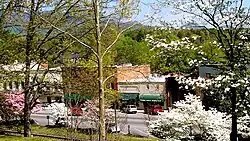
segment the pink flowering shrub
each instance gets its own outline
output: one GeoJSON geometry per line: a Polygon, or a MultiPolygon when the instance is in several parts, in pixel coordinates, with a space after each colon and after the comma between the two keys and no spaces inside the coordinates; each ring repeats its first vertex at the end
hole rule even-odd
{"type": "MultiPolygon", "coordinates": [[[[12,110],[13,112],[14,113],[18,115],[22,115],[23,114],[24,104],[24,94],[21,92],[10,92],[6,94],[5,95],[5,103],[6,107],[12,110]]],[[[38,104],[35,104],[34,102],[32,109],[32,113],[34,113],[40,110],[41,108],[42,107],[38,104]]],[[[36,103],[39,103],[39,100],[37,100],[36,103]]]]}

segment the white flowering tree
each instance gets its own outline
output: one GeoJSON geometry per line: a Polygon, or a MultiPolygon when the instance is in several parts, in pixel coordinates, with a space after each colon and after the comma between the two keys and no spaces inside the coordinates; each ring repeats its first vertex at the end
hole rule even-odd
{"type": "MultiPolygon", "coordinates": [[[[90,121],[94,123],[98,128],[97,124],[98,126],[99,120],[99,110],[98,105],[99,107],[99,103],[98,99],[93,99],[95,100],[89,100],[84,103],[84,107],[86,108],[83,112],[84,121],[85,120],[90,121]]],[[[110,122],[114,122],[114,113],[110,111],[108,111],[108,104],[106,103],[107,106],[105,108],[105,123],[109,124],[110,122]]]]}
{"type": "Polygon", "coordinates": [[[230,90],[232,88],[236,90],[237,97],[236,102],[235,113],[239,119],[238,122],[238,131],[240,134],[245,133],[241,131],[245,131],[249,129],[249,121],[248,116],[250,112],[250,101],[249,103],[250,97],[249,92],[250,88],[249,77],[246,77],[242,79],[236,78],[237,77],[234,73],[230,73],[227,75],[220,75],[215,78],[209,79],[200,78],[195,79],[184,77],[180,77],[176,79],[180,85],[180,89],[187,91],[193,90],[194,91],[198,89],[200,94],[201,94],[202,100],[206,110],[209,110],[210,107],[216,108],[218,111],[226,113],[228,115],[232,113],[231,103],[232,93],[230,90]]]}
{"type": "Polygon", "coordinates": [[[147,36],[146,42],[147,41],[152,47],[153,45],[153,50],[158,50],[155,55],[154,58],[160,57],[163,62],[164,66],[166,70],[165,71],[181,72],[185,72],[190,70],[190,68],[193,68],[197,63],[198,62],[206,58],[202,58],[202,56],[199,56],[204,52],[200,51],[201,46],[197,46],[199,47],[193,45],[189,38],[184,38],[180,40],[174,41],[172,41],[169,43],[163,39],[156,41],[153,36],[147,36]]]}
{"type": "MultiPolygon", "coordinates": [[[[154,66],[152,67],[157,66],[161,73],[172,73],[170,72],[179,73],[190,73],[196,69],[197,69],[198,65],[204,62],[214,63],[215,62],[220,62],[224,61],[221,59],[224,55],[221,49],[216,45],[216,41],[212,41],[209,38],[205,40],[205,37],[198,35],[203,33],[203,35],[205,31],[201,30],[184,30],[184,29],[176,30],[172,28],[168,28],[166,29],[156,29],[156,31],[152,33],[147,35],[145,40],[151,48],[151,52],[153,52],[152,59],[157,63],[150,63],[154,66]],[[185,32],[188,36],[186,37],[182,37],[185,32]],[[183,30],[183,34],[182,31],[183,30]]],[[[213,38],[215,37],[210,37],[213,38]]]]}
{"type": "Polygon", "coordinates": [[[196,79],[188,78],[184,77],[180,77],[176,79],[180,85],[180,87],[179,88],[187,91],[199,89],[206,108],[213,107],[222,112],[225,112],[229,114],[231,113],[231,97],[232,93],[230,91],[230,87],[236,88],[237,92],[237,97],[236,112],[238,116],[243,116],[250,113],[250,102],[249,104],[250,97],[249,92],[250,88],[250,84],[248,76],[242,79],[238,79],[236,82],[235,79],[236,79],[234,74],[230,73],[229,75],[218,75],[217,77],[210,79],[205,79],[200,77],[196,79]]]}
{"type": "MultiPolygon", "coordinates": [[[[230,116],[228,116],[224,113],[220,112],[213,108],[214,109],[205,110],[199,97],[194,95],[190,94],[185,96],[185,100],[179,101],[174,104],[174,108],[167,113],[163,114],[158,120],[150,122],[149,128],[152,133],[159,137],[164,138],[169,141],[170,140],[192,140],[221,141],[228,141],[230,138],[229,133],[230,135],[230,130],[231,126],[230,121],[230,116]]],[[[239,120],[239,131],[245,134],[249,134],[249,129],[246,128],[245,124],[249,118],[249,116],[247,115],[239,120]]]]}
{"type": "Polygon", "coordinates": [[[249,53],[248,30],[250,15],[249,16],[250,7],[246,0],[163,0],[158,2],[162,7],[167,6],[171,6],[176,14],[185,13],[185,17],[190,17],[189,22],[197,24],[206,29],[207,31],[215,36],[219,47],[224,51],[225,55],[225,59],[227,60],[224,64],[223,73],[227,75],[230,73],[234,73],[233,81],[228,85],[229,91],[228,93],[230,98],[231,106],[232,122],[232,126],[231,141],[237,141],[237,116],[236,111],[237,95],[245,95],[244,91],[240,91],[239,87],[235,87],[231,84],[236,84],[238,80],[246,78],[248,70],[249,58],[249,53]]]}

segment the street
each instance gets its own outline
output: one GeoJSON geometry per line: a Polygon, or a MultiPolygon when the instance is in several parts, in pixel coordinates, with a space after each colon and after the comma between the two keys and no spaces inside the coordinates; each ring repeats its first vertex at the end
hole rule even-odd
{"type": "MultiPolygon", "coordinates": [[[[140,136],[150,136],[150,134],[148,131],[147,123],[146,122],[148,119],[153,120],[157,119],[159,117],[156,115],[151,115],[143,114],[143,111],[137,110],[139,111],[135,114],[128,114],[119,112],[117,113],[118,117],[119,124],[117,125],[120,127],[122,135],[123,134],[128,134],[128,133],[140,136]]],[[[48,122],[47,115],[51,115],[51,113],[40,112],[37,114],[33,114],[32,113],[31,118],[37,121],[39,125],[43,126],[48,125],[48,122]]],[[[78,127],[83,128],[91,128],[91,127],[90,123],[82,120],[78,117],[80,123],[78,127]]],[[[52,119],[52,117],[50,117],[49,122],[50,125],[53,125],[55,120],[52,119]]],[[[78,118],[74,116],[73,119],[78,118]]],[[[69,119],[72,117],[68,117],[69,119]]]]}
{"type": "Polygon", "coordinates": [[[127,114],[127,123],[121,127],[122,133],[127,134],[128,134],[130,128],[130,134],[132,134],[142,136],[150,136],[150,134],[148,130],[147,123],[148,119],[153,120],[157,119],[158,116],[156,115],[150,115],[148,116],[147,114],[143,114],[143,112],[138,110],[137,114],[127,114]]]}

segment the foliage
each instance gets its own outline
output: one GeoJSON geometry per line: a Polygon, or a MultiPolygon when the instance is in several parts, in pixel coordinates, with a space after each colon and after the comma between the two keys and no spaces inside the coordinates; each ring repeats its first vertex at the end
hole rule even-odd
{"type": "Polygon", "coordinates": [[[7,107],[5,103],[6,98],[4,93],[0,93],[0,116],[2,120],[6,121],[12,118],[14,114],[12,110],[7,107]]]}
{"type": "Polygon", "coordinates": [[[125,37],[129,37],[133,39],[135,41],[140,42],[144,42],[145,39],[147,34],[149,34],[153,32],[154,30],[154,28],[152,27],[146,27],[144,24],[143,26],[137,29],[133,29],[126,32],[124,34],[125,37]]]}
{"type": "Polygon", "coordinates": [[[222,112],[226,112],[228,114],[232,113],[231,112],[231,95],[232,95],[230,90],[233,88],[236,88],[237,98],[236,111],[238,116],[243,116],[246,114],[250,114],[250,104],[249,102],[250,98],[249,94],[250,88],[249,78],[247,77],[240,79],[234,74],[232,73],[228,73],[228,75],[220,75],[214,78],[210,79],[199,78],[195,79],[183,77],[180,77],[176,79],[180,85],[180,89],[188,90],[193,89],[193,90],[198,89],[199,89],[203,99],[206,108],[211,107],[213,107],[222,112]]]}
{"type": "MultiPolygon", "coordinates": [[[[7,93],[2,93],[0,96],[1,97],[0,100],[1,103],[0,108],[0,115],[3,121],[9,121],[14,119],[17,118],[19,119],[22,118],[23,114],[24,106],[24,94],[21,92],[15,92],[11,91],[7,93]]],[[[32,113],[33,113],[37,112],[41,110],[41,106],[37,103],[39,103],[39,100],[37,100],[35,104],[34,102],[32,105],[32,113]]]]}
{"type": "MultiPolygon", "coordinates": [[[[96,123],[96,125],[98,125],[99,119],[99,100],[97,99],[93,99],[95,100],[89,100],[87,101],[83,104],[86,110],[83,111],[83,118],[85,118],[85,120],[90,121],[96,123]]],[[[112,111],[108,111],[108,108],[106,108],[110,105],[106,103],[105,106],[106,106],[105,109],[105,123],[109,124],[110,122],[114,122],[114,113],[112,111]]]]}
{"type": "Polygon", "coordinates": [[[190,94],[185,96],[185,100],[179,101],[174,104],[174,108],[167,113],[162,115],[160,119],[151,122],[149,127],[151,132],[167,140],[195,140],[218,141],[229,141],[230,127],[231,129],[230,122],[230,117],[225,114],[220,112],[215,109],[211,108],[209,110],[205,110],[199,97],[194,95],[190,94]]]}
{"type": "Polygon", "coordinates": [[[15,39],[18,37],[15,35],[10,33],[10,31],[6,30],[8,31],[4,31],[0,32],[1,39],[0,42],[0,64],[5,64],[5,65],[13,63],[16,60],[22,60],[23,58],[23,54],[19,52],[22,52],[23,50],[17,46],[21,44],[17,42],[21,40],[15,39]]]}
{"type": "Polygon", "coordinates": [[[201,47],[199,45],[198,47],[193,45],[189,38],[183,38],[182,40],[178,41],[171,41],[169,44],[165,43],[164,38],[161,43],[160,41],[156,42],[153,41],[153,37],[148,37],[147,39],[149,43],[153,45],[154,46],[153,50],[157,50],[157,54],[153,57],[157,58],[161,58],[160,62],[161,61],[166,64],[162,68],[165,72],[180,73],[184,73],[191,72],[191,70],[195,68],[200,63],[204,60],[206,60],[206,58],[202,58],[204,57],[201,55],[205,53],[201,51],[201,47]]]}
{"type": "Polygon", "coordinates": [[[215,36],[211,36],[212,39],[210,39],[203,34],[207,33],[203,30],[187,30],[181,29],[177,30],[173,29],[166,29],[156,29],[156,31],[152,33],[147,35],[145,40],[151,48],[151,65],[156,72],[163,73],[190,73],[197,68],[198,65],[204,62],[209,63],[219,63],[224,61],[223,57],[224,57],[222,50],[215,45],[217,43],[212,40],[215,36]]]}
{"type": "Polygon", "coordinates": [[[249,73],[249,69],[248,65],[250,61],[249,53],[250,53],[248,36],[249,38],[249,26],[250,20],[249,9],[250,5],[243,0],[227,0],[223,1],[219,0],[208,1],[198,0],[184,0],[186,1],[178,0],[164,0],[159,3],[163,6],[169,6],[175,9],[175,13],[183,13],[187,14],[185,19],[188,19],[187,22],[196,24],[201,25],[202,28],[207,29],[207,31],[215,36],[215,41],[218,42],[217,46],[222,49],[222,50],[225,55],[225,62],[223,63],[224,67],[222,73],[228,76],[228,72],[233,73],[234,77],[232,83],[227,86],[228,93],[227,93],[230,98],[231,105],[232,123],[232,127],[231,140],[237,140],[237,101],[242,100],[238,96],[243,97],[247,96],[244,90],[246,86],[240,87],[235,86],[239,80],[243,80],[247,75],[249,73]],[[210,30],[208,28],[209,26],[214,29],[210,30]]]}
{"type": "MultiPolygon", "coordinates": [[[[75,94],[82,96],[87,96],[91,98],[97,98],[98,96],[98,88],[97,90],[98,84],[98,80],[97,67],[95,66],[68,66],[70,67],[65,67],[62,69],[63,85],[65,88],[65,94],[70,94],[68,93],[75,94]]],[[[113,67],[104,67],[104,77],[108,77],[113,75],[115,72],[115,68],[113,67]]],[[[111,90],[110,85],[114,83],[115,83],[114,78],[115,77],[110,77],[105,83],[105,92],[107,92],[110,88],[111,90]]]]}
{"type": "Polygon", "coordinates": [[[122,38],[116,43],[115,51],[116,51],[117,58],[116,56],[115,61],[117,65],[126,64],[130,63],[134,65],[139,65],[148,64],[150,60],[150,52],[149,48],[145,42],[137,42],[137,41],[132,39],[131,37],[126,36],[122,38]]]}
{"type": "MultiPolygon", "coordinates": [[[[14,110],[20,110],[24,106],[23,113],[25,131],[24,129],[24,136],[30,136],[30,131],[29,124],[31,111],[37,98],[46,93],[44,89],[51,88],[52,83],[48,84],[46,81],[47,74],[51,73],[50,68],[52,66],[57,66],[63,63],[62,55],[71,47],[72,40],[66,38],[66,36],[61,32],[56,31],[51,25],[41,19],[49,20],[53,24],[57,26],[63,26],[65,31],[70,32],[83,25],[78,23],[85,19],[85,10],[79,9],[78,4],[83,6],[86,2],[78,1],[38,1],[40,2],[32,1],[27,2],[13,1],[1,1],[1,11],[9,11],[7,12],[1,12],[1,20],[3,20],[4,31],[8,30],[12,31],[14,38],[8,42],[10,48],[2,48],[6,53],[4,58],[10,58],[9,62],[15,62],[11,59],[17,59],[19,63],[25,63],[19,73],[23,76],[25,84],[24,87],[24,96],[17,97],[19,101],[13,101],[12,96],[7,101],[9,105],[16,106],[14,110]],[[49,67],[41,68],[41,64],[49,65],[49,67]],[[35,66],[40,66],[35,69],[32,68],[35,66]],[[23,101],[24,105],[21,105],[23,101]]],[[[60,84],[59,80],[56,80],[55,85],[60,84]]],[[[85,35],[85,32],[81,32],[81,36],[85,35]]],[[[13,71],[9,73],[16,73],[17,69],[13,71]]]]}

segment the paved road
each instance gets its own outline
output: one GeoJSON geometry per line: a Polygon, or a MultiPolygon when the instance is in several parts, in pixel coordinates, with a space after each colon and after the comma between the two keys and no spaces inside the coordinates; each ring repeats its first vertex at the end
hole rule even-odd
{"type": "Polygon", "coordinates": [[[147,123],[147,122],[150,118],[150,120],[155,120],[159,117],[154,115],[153,116],[151,115],[148,116],[147,114],[144,114],[140,112],[136,114],[127,114],[127,122],[124,126],[122,129],[121,127],[122,133],[128,134],[130,128],[130,133],[133,134],[143,136],[150,136],[150,134],[148,130],[147,123]]]}
{"type": "MultiPolygon", "coordinates": [[[[119,126],[121,130],[121,133],[126,134],[128,134],[128,126],[130,126],[130,133],[133,134],[141,136],[150,136],[150,134],[148,131],[147,123],[146,122],[148,119],[153,120],[157,119],[159,117],[157,116],[151,116],[153,115],[148,116],[147,114],[143,114],[141,111],[136,114],[127,114],[118,112],[119,118],[118,117],[119,123],[118,127],[119,126]]],[[[32,114],[31,117],[32,119],[36,120],[39,124],[43,126],[48,125],[47,115],[52,115],[49,113],[41,113],[39,114],[32,114]]],[[[84,121],[86,122],[81,122],[80,127],[81,128],[91,127],[91,126],[88,122],[84,121]]],[[[52,119],[50,117],[49,124],[52,125],[54,124],[52,119]]]]}

